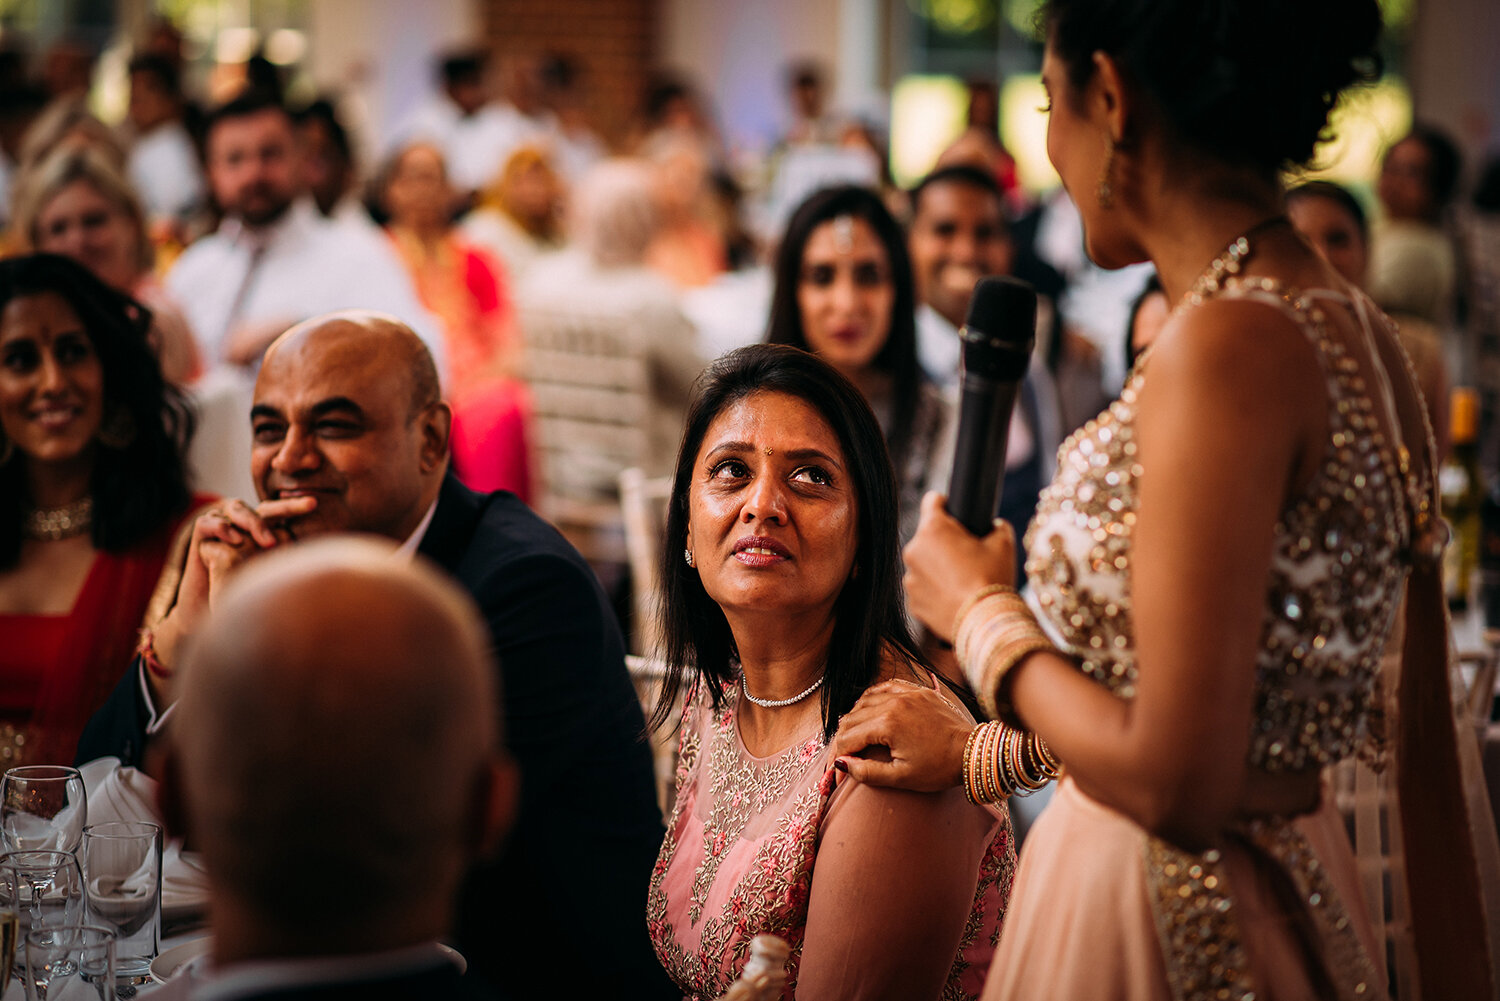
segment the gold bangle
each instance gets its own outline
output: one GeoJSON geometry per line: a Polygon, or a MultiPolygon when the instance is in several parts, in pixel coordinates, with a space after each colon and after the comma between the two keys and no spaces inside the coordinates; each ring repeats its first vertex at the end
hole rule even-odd
{"type": "Polygon", "coordinates": [[[986,803],[994,803],[1003,798],[996,777],[996,771],[998,767],[998,726],[992,722],[986,722],[985,727],[982,780],[982,797],[986,803]]]}
{"type": "Polygon", "coordinates": [[[1040,634],[1017,640],[1001,650],[987,662],[982,675],[982,683],[973,691],[984,712],[993,719],[1013,718],[1008,698],[1004,698],[1001,691],[1010,674],[1018,663],[1032,653],[1044,651],[1055,651],[1055,647],[1045,635],[1040,634]]]}
{"type": "Polygon", "coordinates": [[[1003,593],[1016,593],[1016,589],[1012,585],[1000,584],[991,584],[977,590],[961,604],[954,619],[952,635],[957,646],[957,639],[962,621],[969,612],[984,599],[992,595],[1003,593]]]}
{"type": "Polygon", "coordinates": [[[971,758],[976,736],[980,733],[981,726],[976,726],[967,737],[963,753],[962,772],[962,778],[966,797],[971,804],[980,805],[975,796],[972,775],[971,758]]]}

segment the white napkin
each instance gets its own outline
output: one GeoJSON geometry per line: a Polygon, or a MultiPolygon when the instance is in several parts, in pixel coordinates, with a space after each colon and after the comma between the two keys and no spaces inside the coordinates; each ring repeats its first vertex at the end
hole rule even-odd
{"type": "MultiPolygon", "coordinates": [[[[80,769],[87,790],[90,822],[131,821],[164,824],[156,808],[157,782],[135,767],[123,767],[117,758],[105,757],[88,763],[80,769]]],[[[162,908],[164,918],[200,911],[207,905],[208,879],[195,852],[183,852],[181,839],[172,838],[164,846],[162,865],[162,908]]]]}

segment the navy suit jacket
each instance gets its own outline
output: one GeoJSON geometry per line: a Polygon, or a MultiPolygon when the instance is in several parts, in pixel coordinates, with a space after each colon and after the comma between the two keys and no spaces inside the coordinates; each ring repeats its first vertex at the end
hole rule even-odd
{"type": "MultiPolygon", "coordinates": [[[[624,643],[614,614],[590,567],[563,537],[511,493],[477,494],[449,474],[418,551],[450,574],[475,598],[490,632],[499,666],[505,743],[518,762],[521,776],[520,807],[515,826],[496,859],[477,866],[463,885],[454,942],[468,959],[471,975],[487,979],[502,996],[521,998],[594,994],[646,999],[680,996],[656,960],[644,923],[647,886],[664,831],[655,796],[653,764],[639,702],[624,666],[624,643]]],[[[112,754],[134,764],[145,742],[146,709],[134,667],[86,730],[78,752],[80,761],[112,754]]]]}

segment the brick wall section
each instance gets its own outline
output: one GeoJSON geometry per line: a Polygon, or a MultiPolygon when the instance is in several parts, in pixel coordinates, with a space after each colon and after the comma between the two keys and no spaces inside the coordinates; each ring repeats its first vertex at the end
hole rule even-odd
{"type": "Polygon", "coordinates": [[[482,0],[484,33],[494,53],[502,60],[507,54],[554,51],[576,58],[586,71],[583,85],[594,124],[608,143],[616,147],[625,139],[655,60],[658,0],[482,0]]]}

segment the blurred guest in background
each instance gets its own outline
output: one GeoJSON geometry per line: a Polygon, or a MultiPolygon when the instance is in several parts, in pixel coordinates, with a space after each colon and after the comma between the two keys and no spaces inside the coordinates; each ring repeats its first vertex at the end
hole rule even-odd
{"type": "MultiPolygon", "coordinates": [[[[686,995],[714,999],[736,978],[754,935],[775,933],[792,946],[788,997],[926,1000],[976,997],[1006,905],[1015,858],[1008,813],[969,803],[957,789],[913,796],[840,780],[828,745],[841,719],[869,686],[888,679],[941,696],[946,690],[924,661],[908,628],[898,570],[896,485],[879,428],[859,389],[818,358],[786,346],[754,345],[729,353],[709,368],[691,408],[676,464],[661,560],[662,624],[669,675],[655,718],[662,722],[686,690],[676,802],[647,897],[647,918],[658,956],[686,995]]],[[[950,694],[947,711],[961,723],[973,720],[950,694]]]]}
{"type": "Polygon", "coordinates": [[[1125,370],[1130,373],[1142,355],[1156,339],[1170,315],[1171,304],[1161,286],[1159,278],[1153,273],[1131,306],[1128,325],[1124,342],[1126,351],[1125,370]]]}
{"type": "MultiPolygon", "coordinates": [[[[1385,213],[1370,242],[1369,293],[1388,312],[1418,317],[1445,329],[1454,319],[1457,266],[1453,237],[1446,228],[1447,210],[1457,190],[1461,167],[1460,154],[1452,140],[1435,128],[1419,125],[1389,148],[1382,162],[1376,190],[1385,213]]],[[[1456,370],[1460,378],[1465,378],[1468,368],[1456,370]]]]}
{"type": "Polygon", "coordinates": [[[14,177],[21,158],[23,138],[46,104],[46,96],[39,86],[22,84],[12,87],[0,87],[0,225],[9,226],[14,177]]]}
{"type": "Polygon", "coordinates": [[[393,562],[391,547],[364,539],[319,540],[265,557],[236,575],[184,661],[180,715],[160,795],[170,830],[193,841],[208,875],[210,920],[215,930],[211,969],[178,978],[151,996],[168,1001],[232,985],[235,998],[313,999],[349,996],[410,1001],[479,1001],[496,996],[455,965],[456,956],[438,944],[451,930],[454,904],[465,869],[496,843],[515,819],[516,771],[498,743],[494,668],[482,622],[468,597],[424,562],[393,562]]]}
{"type": "Polygon", "coordinates": [[[159,356],[163,376],[176,386],[191,383],[202,371],[197,346],[184,316],[158,279],[154,267],[155,254],[139,202],[123,174],[98,149],[61,147],[22,176],[15,201],[16,229],[29,250],[66,255],[84,265],[108,285],[146,305],[151,313],[150,344],[159,356]]]}
{"type": "MultiPolygon", "coordinates": [[[[432,142],[442,150],[454,185],[467,197],[486,186],[513,149],[539,138],[532,124],[512,106],[492,100],[489,51],[479,48],[456,51],[442,59],[439,70],[444,93],[419,111],[415,118],[398,131],[397,144],[421,141],[432,142]]],[[[525,90],[527,85],[514,83],[514,65],[507,90],[513,97],[518,89],[525,90]]],[[[530,101],[530,92],[520,100],[530,101]]]]}
{"type": "Polygon", "coordinates": [[[792,216],[778,250],[767,342],[802,348],[818,355],[858,387],[880,423],[897,477],[902,540],[915,530],[918,504],[924,490],[941,488],[951,456],[952,406],[918,362],[912,268],[902,232],[878,196],[867,188],[842,186],[815,192],[792,216]]]}
{"type": "Polygon", "coordinates": [[[126,170],[128,158],[126,148],[114,131],[92,114],[84,98],[54,100],[35,120],[27,130],[22,140],[18,169],[22,171],[39,162],[60,147],[89,147],[97,150],[122,172],[126,170]]]}
{"type": "Polygon", "coordinates": [[[93,83],[93,76],[98,53],[95,47],[77,37],[64,36],[52,42],[41,55],[38,76],[42,84],[54,101],[70,101],[85,99],[93,83]]]}
{"type": "Polygon", "coordinates": [[[199,154],[182,120],[182,99],[178,69],[165,56],[141,55],[131,61],[128,117],[135,134],[128,160],[129,177],[140,195],[150,224],[164,227],[163,241],[174,238],[179,242],[184,242],[182,229],[205,204],[206,192],[199,154]]]}
{"type": "Polygon", "coordinates": [[[619,494],[619,473],[636,466],[655,476],[665,473],[676,445],[692,384],[703,368],[693,326],[682,313],[674,288],[643,261],[659,224],[652,192],[654,180],[647,164],[624,158],[607,160],[592,170],[577,190],[571,207],[573,246],[535,265],[518,292],[525,343],[527,380],[535,398],[540,458],[539,510],[580,548],[617,599],[626,576],[619,494]]]}
{"type": "Polygon", "coordinates": [[[469,243],[450,224],[457,195],[449,185],[441,152],[432,145],[414,144],[397,153],[383,173],[379,186],[390,239],[413,282],[422,304],[441,321],[450,368],[447,397],[454,410],[453,459],[455,471],[468,486],[481,492],[508,489],[530,503],[531,493],[528,436],[529,405],[525,388],[515,378],[519,341],[515,326],[515,309],[499,263],[469,243]]]}
{"type": "Polygon", "coordinates": [[[165,382],[147,337],[149,314],[80,265],[57,255],[39,255],[0,260],[0,636],[0,764],[70,762],[86,720],[101,704],[131,658],[144,613],[182,519],[206,499],[191,496],[182,454],[192,431],[192,417],[180,395],[165,382]]]}
{"type": "Polygon", "coordinates": [[[709,183],[710,162],[699,143],[679,136],[664,136],[648,146],[648,158],[653,168],[654,183],[653,190],[658,216],[658,229],[646,256],[647,263],[682,289],[706,286],[727,268],[727,257],[723,233],[713,225],[709,183]]]}
{"type": "Polygon", "coordinates": [[[790,121],[778,145],[783,147],[797,145],[831,145],[839,139],[836,124],[827,113],[827,89],[824,70],[816,61],[804,60],[789,65],[785,72],[786,91],[790,116],[790,121]]]}
{"type": "Polygon", "coordinates": [[[966,82],[968,104],[965,129],[953,143],[938,156],[938,168],[966,164],[980,168],[993,179],[1005,198],[1007,211],[1017,214],[1024,210],[1025,193],[1020,184],[1015,159],[1005,147],[1000,137],[1000,111],[997,88],[994,81],[976,78],[966,82]]]}
{"type": "Polygon", "coordinates": [[[367,234],[374,228],[374,221],[356,193],[357,172],[349,136],[332,101],[326,98],[319,98],[298,111],[294,116],[303,177],[301,182],[321,214],[333,222],[367,234]]]}
{"type": "Polygon", "coordinates": [[[213,196],[225,217],[217,231],[187,248],[167,277],[167,287],[184,306],[208,367],[224,362],[245,367],[257,364],[267,345],[291,325],[308,316],[344,308],[365,308],[385,311],[407,322],[422,335],[442,366],[443,342],[434,322],[418,302],[410,281],[388,245],[335,226],[321,217],[304,190],[291,117],[281,104],[251,92],[218,108],[210,117],[207,136],[208,173],[213,196]]]}
{"type": "Polygon", "coordinates": [[[501,261],[512,281],[519,283],[527,272],[541,257],[560,248],[563,241],[562,226],[565,186],[544,149],[527,145],[518,149],[510,155],[496,178],[481,195],[478,206],[464,217],[461,228],[467,238],[489,251],[501,261]]]}
{"type": "Polygon", "coordinates": [[[1500,474],[1500,387],[1500,157],[1490,159],[1482,171],[1473,195],[1471,208],[1463,220],[1464,255],[1468,268],[1468,337],[1476,353],[1475,383],[1481,394],[1484,422],[1481,432],[1481,468],[1490,476],[1500,474]]]}
{"type": "Polygon", "coordinates": [[[539,72],[542,86],[542,98],[553,124],[551,143],[558,168],[570,183],[578,183],[588,170],[607,155],[607,148],[593,127],[586,110],[584,85],[587,78],[584,66],[575,58],[557,53],[552,53],[543,59],[539,72]]]}
{"type": "Polygon", "coordinates": [[[649,156],[653,150],[671,147],[671,139],[684,140],[696,146],[710,163],[722,162],[722,144],[710,110],[697,90],[685,80],[672,74],[657,74],[649,83],[643,95],[641,110],[627,148],[636,153],[649,156]]]}
{"type": "MultiPolygon", "coordinates": [[[[1290,189],[1286,197],[1287,214],[1296,230],[1324,256],[1339,274],[1355,289],[1363,289],[1368,270],[1369,248],[1368,231],[1363,208],[1349,191],[1333,182],[1311,181],[1290,189]]],[[[1417,374],[1419,387],[1424,396],[1440,459],[1446,454],[1449,435],[1449,382],[1441,337],[1431,320],[1389,309],[1392,320],[1396,321],[1400,338],[1417,374]]]]}

